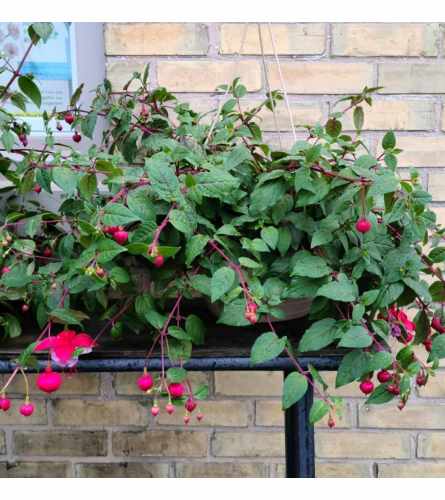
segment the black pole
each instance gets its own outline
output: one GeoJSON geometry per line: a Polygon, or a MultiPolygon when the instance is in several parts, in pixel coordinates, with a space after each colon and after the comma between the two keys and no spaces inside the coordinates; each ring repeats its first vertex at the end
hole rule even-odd
{"type": "MultiPolygon", "coordinates": [[[[286,478],[315,478],[315,472],[314,426],[309,424],[309,414],[313,401],[313,388],[309,384],[306,394],[301,400],[285,411],[285,441],[286,463],[286,478]]],[[[284,372],[285,377],[289,372],[284,372]]]]}

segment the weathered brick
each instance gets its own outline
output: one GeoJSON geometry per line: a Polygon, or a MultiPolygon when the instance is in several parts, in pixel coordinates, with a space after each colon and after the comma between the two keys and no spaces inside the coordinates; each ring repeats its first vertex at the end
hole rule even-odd
{"type": "MultiPolygon", "coordinates": [[[[116,392],[119,395],[134,395],[141,396],[141,392],[137,385],[137,379],[140,377],[141,373],[127,372],[120,372],[115,375],[113,384],[116,392]]],[[[189,372],[189,379],[193,387],[196,387],[203,384],[209,384],[209,374],[202,372],[189,372]]],[[[152,374],[155,376],[158,374],[152,374]]]]}
{"type": "Polygon", "coordinates": [[[414,429],[422,428],[429,429],[445,429],[445,405],[440,404],[422,405],[411,403],[405,407],[402,412],[394,412],[395,405],[375,406],[361,406],[359,410],[359,423],[360,427],[364,427],[414,429]]]}
{"type": "Polygon", "coordinates": [[[19,408],[23,403],[23,398],[19,399],[11,399],[11,407],[9,411],[5,412],[0,412],[0,426],[7,425],[39,425],[47,423],[47,417],[46,402],[42,400],[34,402],[35,406],[35,410],[31,416],[27,417],[22,416],[19,412],[19,408]]]}
{"type": "Polygon", "coordinates": [[[321,478],[359,478],[372,477],[372,463],[354,462],[349,461],[337,462],[327,462],[316,460],[316,467],[315,476],[321,478]]]}
{"type": "Polygon", "coordinates": [[[441,167],[445,166],[445,136],[403,136],[397,138],[397,146],[404,150],[398,157],[400,167],[408,166],[423,167],[441,167]]]}
{"type": "Polygon", "coordinates": [[[218,395],[241,396],[274,396],[281,395],[283,380],[281,372],[267,372],[255,371],[251,372],[233,371],[231,372],[215,372],[215,393],[218,395]]]}
{"type": "MultiPolygon", "coordinates": [[[[256,413],[255,424],[258,426],[284,426],[284,413],[282,409],[282,405],[280,400],[258,400],[256,403],[256,413]]],[[[351,406],[347,403],[345,403],[342,416],[336,416],[336,428],[346,428],[351,426],[352,420],[351,406]]],[[[317,427],[326,427],[328,416],[327,416],[317,423],[317,427]]]]}
{"type": "Polygon", "coordinates": [[[212,452],[214,456],[229,457],[281,457],[284,453],[284,432],[216,432],[212,440],[212,452]]]}
{"type": "MultiPolygon", "coordinates": [[[[428,173],[428,191],[432,196],[434,201],[445,201],[445,173],[428,173]]],[[[445,384],[444,387],[445,389],[445,384]]]]}
{"type": "Polygon", "coordinates": [[[71,464],[66,462],[23,462],[19,461],[17,462],[4,462],[0,463],[0,477],[5,478],[59,478],[70,477],[71,473],[71,464]]]}
{"type": "Polygon", "coordinates": [[[107,55],[204,55],[208,52],[209,41],[207,28],[204,24],[181,23],[107,23],[105,30],[105,51],[107,55]]]}
{"type": "Polygon", "coordinates": [[[260,90],[262,85],[261,68],[260,62],[251,60],[243,61],[210,61],[206,60],[192,61],[185,61],[158,61],[157,66],[158,84],[166,87],[173,92],[214,92],[218,85],[230,83],[236,77],[240,77],[242,82],[249,91],[256,91],[260,90]]]}
{"type": "Polygon", "coordinates": [[[437,433],[423,433],[418,436],[418,447],[417,456],[425,458],[445,458],[445,434],[436,432],[437,433]]]}
{"type": "Polygon", "coordinates": [[[145,456],[190,457],[203,457],[207,455],[209,437],[207,432],[199,431],[190,431],[176,430],[172,431],[150,430],[145,431],[137,431],[115,432],[112,437],[113,447],[113,453],[118,456],[145,456]]]}
{"type": "Polygon", "coordinates": [[[413,23],[341,23],[332,25],[332,54],[339,56],[353,56],[357,57],[366,56],[436,56],[438,52],[438,44],[440,33],[439,24],[413,23]]]}
{"type": "Polygon", "coordinates": [[[442,225],[445,225],[445,207],[432,207],[432,208],[435,213],[437,217],[437,222],[442,225]]]}
{"type": "Polygon", "coordinates": [[[0,454],[5,454],[6,452],[6,446],[5,435],[3,431],[0,431],[0,454]]]}
{"type": "MultiPolygon", "coordinates": [[[[295,24],[283,24],[273,23],[271,29],[274,42],[278,54],[297,55],[308,55],[323,54],[325,47],[325,25],[321,23],[295,24]]],[[[261,47],[257,24],[249,24],[246,29],[246,23],[239,23],[237,24],[222,24],[220,30],[220,52],[223,54],[233,54],[238,53],[242,49],[241,54],[261,54],[261,47]],[[241,47],[245,32],[245,38],[243,48],[241,47]]],[[[264,54],[273,54],[274,52],[269,30],[267,25],[261,23],[261,32],[264,54]]]]}
{"type": "MultiPolygon", "coordinates": [[[[365,107],[365,117],[363,129],[366,130],[432,130],[436,125],[436,115],[434,102],[422,100],[391,100],[387,99],[385,100],[374,100],[371,107],[365,107]]],[[[344,121],[344,126],[345,130],[353,130],[352,112],[348,112],[344,121]]]]}
{"type": "Polygon", "coordinates": [[[14,447],[16,455],[31,456],[44,456],[48,455],[59,456],[104,456],[107,452],[107,434],[103,431],[56,431],[51,429],[43,431],[18,431],[14,432],[14,447]]]}
{"type": "Polygon", "coordinates": [[[147,425],[150,419],[148,405],[135,400],[77,400],[62,399],[58,400],[54,400],[54,424],[57,425],[89,426],[100,427],[111,425],[120,426],[143,426],[147,425]]]}
{"type": "Polygon", "coordinates": [[[379,76],[378,85],[385,87],[379,91],[380,93],[397,94],[413,93],[416,94],[440,94],[445,92],[445,66],[441,63],[381,63],[379,66],[379,76]]]}
{"type": "MultiPolygon", "coordinates": [[[[352,93],[361,91],[365,85],[371,86],[373,78],[373,68],[372,64],[366,63],[318,62],[282,62],[281,66],[286,88],[289,93],[300,94],[335,94],[352,93]]],[[[278,69],[275,63],[268,63],[270,79],[270,85],[272,89],[281,88],[281,84],[278,69]]]]}
{"type": "Polygon", "coordinates": [[[76,476],[83,478],[164,478],[169,476],[169,464],[151,463],[123,462],[118,463],[88,463],[76,464],[76,476]]]}
{"type": "Polygon", "coordinates": [[[445,461],[439,462],[416,461],[416,462],[377,463],[378,471],[378,477],[409,478],[421,478],[438,477],[442,478],[445,477],[445,461]]]}
{"type": "Polygon", "coordinates": [[[332,458],[407,458],[411,456],[411,450],[410,435],[403,433],[393,433],[358,431],[336,431],[330,430],[323,432],[317,432],[315,443],[317,457],[332,458]]]}
{"type": "MultiPolygon", "coordinates": [[[[128,81],[133,73],[134,72],[143,72],[148,61],[138,58],[132,58],[124,60],[111,59],[106,62],[106,74],[107,78],[111,83],[114,91],[122,91],[123,87],[128,81]]],[[[133,82],[128,88],[129,91],[135,91],[141,84],[137,82],[133,82]]]]}
{"type": "MultiPolygon", "coordinates": [[[[99,394],[100,386],[100,374],[92,373],[78,373],[73,375],[67,374],[63,374],[63,384],[57,392],[57,395],[94,395],[99,394]]],[[[23,394],[25,390],[24,381],[22,377],[15,377],[15,378],[8,388],[8,392],[12,394],[23,394]]],[[[48,397],[43,392],[36,387],[35,382],[37,375],[33,374],[29,374],[28,377],[30,385],[30,393],[48,397]]]]}
{"type": "Polygon", "coordinates": [[[253,477],[251,478],[267,477],[267,471],[264,463],[245,463],[237,461],[232,463],[232,461],[219,463],[212,462],[202,463],[198,462],[188,463],[176,463],[176,473],[175,477],[182,478],[240,478],[253,477]]]}
{"type": "MultiPolygon", "coordinates": [[[[210,426],[221,426],[246,427],[249,422],[249,405],[247,401],[227,400],[210,400],[199,402],[198,408],[204,415],[204,419],[201,423],[195,419],[193,414],[189,425],[192,426],[196,425],[202,427],[203,425],[210,426]]],[[[162,425],[183,425],[183,421],[184,411],[177,409],[173,415],[169,415],[165,412],[161,412],[155,421],[162,425]]]]}

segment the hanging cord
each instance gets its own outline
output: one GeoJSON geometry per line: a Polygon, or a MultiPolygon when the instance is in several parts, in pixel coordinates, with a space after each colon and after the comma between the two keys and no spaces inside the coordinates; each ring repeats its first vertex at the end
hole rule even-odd
{"type": "Polygon", "coordinates": [[[265,58],[264,47],[260,23],[258,23],[257,26],[262,59],[263,66],[265,75],[266,91],[270,98],[275,129],[278,134],[280,150],[282,150],[282,141],[281,132],[278,126],[278,124],[275,104],[271,94],[271,90],[269,77],[268,70],[265,58]]]}
{"type": "Polygon", "coordinates": [[[271,42],[273,48],[274,56],[277,66],[279,74],[280,81],[284,96],[284,98],[288,113],[292,130],[294,141],[298,140],[297,139],[295,128],[289,101],[285,83],[284,78],[282,72],[280,61],[277,52],[275,42],[271,27],[271,23],[269,21],[268,25],[268,29],[271,42]]]}
{"type": "MultiPolygon", "coordinates": [[[[225,100],[229,93],[230,89],[229,83],[226,90],[221,99],[217,110],[213,118],[205,141],[203,146],[206,146],[212,134],[217,121],[220,115],[225,100]]],[[[246,38],[247,33],[247,29],[250,23],[244,23],[244,28],[242,36],[241,43],[239,50],[234,54],[237,56],[236,63],[237,63],[236,68],[239,63],[244,46],[246,38]]]]}

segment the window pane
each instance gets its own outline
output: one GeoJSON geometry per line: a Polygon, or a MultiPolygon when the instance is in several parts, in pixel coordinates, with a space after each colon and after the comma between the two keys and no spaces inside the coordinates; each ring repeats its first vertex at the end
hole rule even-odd
{"type": "MultiPolygon", "coordinates": [[[[73,43],[70,23],[54,23],[55,28],[50,38],[45,44],[40,43],[32,49],[30,54],[22,69],[22,73],[32,73],[37,80],[42,94],[42,106],[40,111],[31,102],[27,106],[27,117],[36,117],[45,109],[49,110],[55,107],[62,109],[66,108],[73,90],[73,62],[72,51],[73,43]]],[[[30,42],[27,30],[29,23],[0,23],[0,51],[4,53],[11,64],[15,69],[30,42]]],[[[4,84],[11,76],[11,72],[4,72],[0,77],[0,84],[4,84]]],[[[33,132],[41,130],[40,119],[32,120],[33,132]]],[[[19,110],[9,103],[9,107],[16,114],[24,114],[19,110]]]]}

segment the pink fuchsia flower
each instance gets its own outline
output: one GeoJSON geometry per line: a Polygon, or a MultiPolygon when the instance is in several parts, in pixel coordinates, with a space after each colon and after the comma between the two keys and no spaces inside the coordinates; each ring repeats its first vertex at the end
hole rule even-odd
{"type": "Polygon", "coordinates": [[[51,336],[38,343],[33,351],[50,351],[52,360],[60,366],[72,368],[77,363],[79,355],[89,353],[95,345],[94,341],[87,333],[81,333],[77,334],[74,330],[64,330],[55,336],[51,336]]]}
{"type": "Polygon", "coordinates": [[[398,309],[393,305],[388,312],[388,319],[392,322],[400,323],[404,328],[407,332],[414,332],[416,328],[416,324],[410,320],[406,314],[403,310],[398,309]]]}

